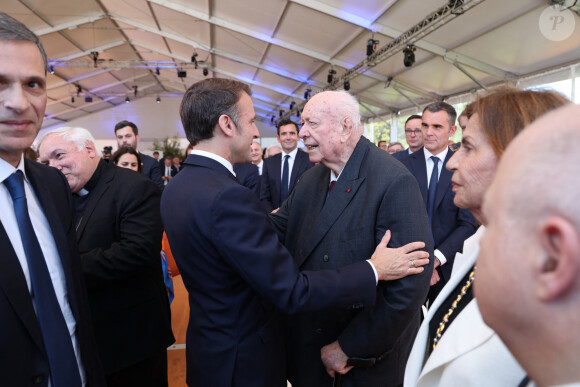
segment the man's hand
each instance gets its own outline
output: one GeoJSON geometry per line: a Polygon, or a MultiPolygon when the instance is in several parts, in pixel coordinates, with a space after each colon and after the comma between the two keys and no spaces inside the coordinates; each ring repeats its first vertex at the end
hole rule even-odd
{"type": "Polygon", "coordinates": [[[431,278],[430,285],[431,286],[435,285],[440,279],[440,277],[436,269],[436,267],[433,268],[433,273],[431,278]]]}
{"type": "Polygon", "coordinates": [[[344,374],[350,371],[354,367],[346,365],[348,357],[342,350],[337,340],[332,343],[321,348],[321,357],[322,361],[326,368],[328,374],[333,378],[335,377],[335,373],[344,374]]]}
{"type": "Polygon", "coordinates": [[[398,248],[388,248],[387,245],[389,243],[391,236],[390,230],[387,230],[384,236],[372,256],[370,260],[377,272],[379,280],[396,280],[414,274],[419,274],[424,270],[423,266],[429,263],[429,256],[428,252],[422,251],[414,251],[425,247],[425,242],[413,242],[398,248]]]}

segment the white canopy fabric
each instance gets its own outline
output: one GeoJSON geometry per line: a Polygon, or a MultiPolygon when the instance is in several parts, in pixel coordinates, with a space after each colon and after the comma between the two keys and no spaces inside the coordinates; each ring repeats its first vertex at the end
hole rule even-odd
{"type": "MultiPolygon", "coordinates": [[[[366,48],[368,39],[378,40],[377,51],[450,2],[442,0],[107,0],[2,0],[1,10],[23,22],[41,37],[54,70],[48,77],[48,104],[44,126],[64,125],[71,120],[125,103],[126,99],[179,98],[191,84],[207,76],[238,79],[251,85],[262,136],[274,135],[271,120],[287,113],[291,103],[302,104],[306,88],[313,94],[327,86],[329,70],[335,70],[336,88],[345,87],[340,77],[367,58],[366,48]],[[180,78],[177,73],[179,66],[187,74],[180,78]],[[191,59],[196,53],[197,70],[191,59]]],[[[576,12],[570,10],[554,15],[546,0],[477,0],[462,14],[456,13],[443,25],[431,32],[429,24],[422,30],[428,34],[412,43],[416,46],[414,66],[405,68],[401,50],[383,61],[377,60],[373,67],[349,81],[350,91],[359,99],[363,120],[522,77],[542,71],[580,62],[580,18],[576,12]]]]}

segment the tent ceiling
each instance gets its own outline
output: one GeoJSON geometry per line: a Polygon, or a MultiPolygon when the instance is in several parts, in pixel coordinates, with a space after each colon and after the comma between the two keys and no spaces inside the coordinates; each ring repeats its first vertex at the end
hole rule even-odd
{"type": "MultiPolygon", "coordinates": [[[[53,125],[123,103],[126,97],[134,98],[134,86],[138,86],[137,98],[151,98],[182,95],[189,85],[204,78],[202,67],[207,67],[210,76],[238,79],[251,84],[258,118],[268,123],[293,101],[300,103],[307,88],[315,92],[327,86],[327,75],[332,66],[338,77],[366,58],[366,43],[374,30],[380,48],[445,4],[446,0],[196,0],[51,0],[3,0],[2,10],[22,21],[40,35],[50,60],[88,61],[85,67],[56,67],[48,77],[48,106],[44,126],[53,125]],[[197,52],[200,69],[187,68],[187,78],[178,78],[175,68],[155,70],[140,68],[107,68],[91,66],[93,50],[98,52],[98,60],[191,62],[193,51],[197,52]],[[84,100],[86,95],[92,97],[92,102],[84,100]],[[78,93],[76,84],[83,90],[78,93]]],[[[580,61],[580,33],[576,32],[565,41],[555,42],[543,37],[539,27],[540,14],[548,7],[547,0],[482,0],[479,4],[416,42],[416,64],[408,69],[403,64],[403,53],[398,53],[351,81],[351,90],[362,104],[361,113],[365,119],[468,91],[479,86],[470,76],[485,86],[580,61]],[[394,79],[385,87],[390,76],[394,79]]],[[[576,30],[580,31],[580,19],[576,14],[576,30]]]]}

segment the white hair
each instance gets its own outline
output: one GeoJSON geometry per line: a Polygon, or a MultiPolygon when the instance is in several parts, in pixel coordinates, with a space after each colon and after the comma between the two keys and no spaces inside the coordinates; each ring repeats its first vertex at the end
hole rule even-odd
{"type": "Polygon", "coordinates": [[[92,143],[98,157],[102,158],[102,154],[101,150],[97,148],[95,139],[92,135],[87,129],[79,127],[62,127],[47,132],[43,135],[38,144],[38,149],[40,149],[42,143],[47,136],[54,134],[58,135],[67,141],[72,143],[76,145],[78,151],[82,150],[88,143],[92,143]]]}

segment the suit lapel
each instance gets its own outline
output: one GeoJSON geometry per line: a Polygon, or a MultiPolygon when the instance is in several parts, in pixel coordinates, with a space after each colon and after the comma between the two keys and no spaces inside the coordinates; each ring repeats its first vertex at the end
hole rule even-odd
{"type": "Polygon", "coordinates": [[[101,176],[94,190],[90,193],[91,197],[90,197],[81,219],[79,224],[77,227],[77,241],[80,241],[83,235],[89,220],[97,205],[104,193],[109,189],[117,168],[108,164],[104,164],[102,167],[101,176]]]}
{"type": "Polygon", "coordinates": [[[304,156],[308,157],[309,156],[302,151],[303,150],[298,149],[292,170],[289,187],[289,193],[293,190],[296,183],[301,170],[302,170],[304,165],[306,161],[304,156]]]}
{"type": "Polygon", "coordinates": [[[273,182],[272,186],[275,188],[273,192],[271,192],[272,198],[273,201],[277,201],[280,199],[281,179],[281,171],[282,173],[281,166],[281,152],[279,154],[272,156],[272,162],[271,162],[273,169],[273,173],[271,176],[271,181],[273,182]]]}
{"type": "Polygon", "coordinates": [[[451,184],[451,178],[453,173],[446,168],[446,164],[453,154],[453,152],[449,149],[443,164],[441,168],[442,168],[437,186],[434,205],[436,209],[440,203],[445,195],[449,191],[449,187],[451,184]]]}
{"type": "Polygon", "coordinates": [[[296,263],[300,266],[324,237],[348,205],[356,195],[366,178],[360,176],[360,170],[362,162],[368,150],[368,140],[361,138],[354,151],[341,174],[335,186],[324,202],[324,198],[327,194],[330,175],[330,169],[325,173],[326,179],[321,182],[317,187],[326,187],[326,189],[319,188],[316,194],[318,199],[312,202],[318,208],[322,207],[314,223],[310,237],[304,246],[304,253],[301,261],[296,263]]]}
{"type": "Polygon", "coordinates": [[[410,154],[410,164],[412,169],[412,173],[416,178],[418,182],[420,190],[424,200],[426,207],[427,205],[427,197],[428,191],[427,174],[426,165],[424,152],[424,148],[422,148],[414,153],[410,154]]]}
{"type": "Polygon", "coordinates": [[[220,163],[208,157],[198,155],[194,154],[189,155],[184,163],[184,167],[189,165],[194,166],[198,166],[211,169],[224,174],[230,177],[234,181],[239,184],[240,184],[239,180],[224,166],[220,163]]]}

